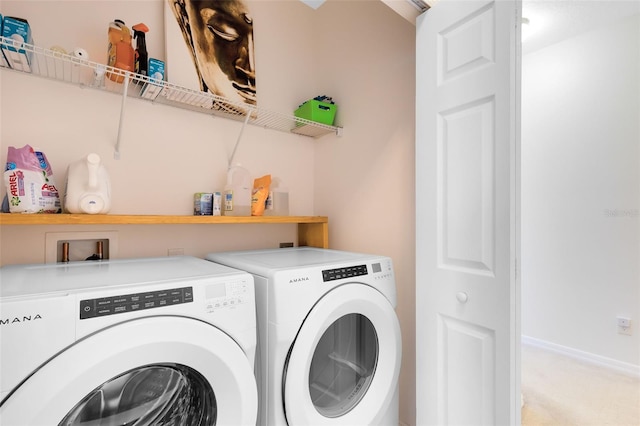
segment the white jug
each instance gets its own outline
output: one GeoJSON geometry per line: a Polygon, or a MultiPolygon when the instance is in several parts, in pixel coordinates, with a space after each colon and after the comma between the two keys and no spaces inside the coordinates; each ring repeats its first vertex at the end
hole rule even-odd
{"type": "Polygon", "coordinates": [[[70,164],[68,170],[65,198],[65,208],[67,212],[72,213],[105,214],[110,210],[111,204],[110,192],[111,192],[109,176],[98,154],[92,153],[86,157],[70,164]]]}
{"type": "Polygon", "coordinates": [[[250,172],[239,164],[229,167],[227,174],[227,183],[224,189],[223,204],[224,202],[223,213],[226,216],[251,216],[251,200],[252,182],[250,172]]]}

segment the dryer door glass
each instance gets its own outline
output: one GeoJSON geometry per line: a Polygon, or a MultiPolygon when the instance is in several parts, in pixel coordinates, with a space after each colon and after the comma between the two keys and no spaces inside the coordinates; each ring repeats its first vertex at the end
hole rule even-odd
{"type": "Polygon", "coordinates": [[[352,313],[343,316],[334,322],[323,334],[314,352],[309,373],[309,390],[311,398],[316,409],[321,415],[332,418],[342,416],[356,406],[367,391],[374,375],[378,359],[378,339],[374,326],[368,318],[358,313],[352,313]]]}
{"type": "Polygon", "coordinates": [[[59,426],[129,425],[142,426],[178,425],[193,426],[208,426],[215,425],[217,412],[216,400],[212,388],[200,373],[186,366],[175,364],[146,366],[127,372],[104,383],[88,395],[68,413],[59,426]]]}

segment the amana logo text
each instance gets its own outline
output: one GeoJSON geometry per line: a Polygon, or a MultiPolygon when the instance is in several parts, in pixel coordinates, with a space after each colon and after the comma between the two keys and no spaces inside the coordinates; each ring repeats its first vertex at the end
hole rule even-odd
{"type": "Polygon", "coordinates": [[[36,320],[43,319],[41,315],[40,314],[36,314],[34,315],[26,315],[21,317],[5,318],[0,318],[0,325],[11,325],[11,324],[27,322],[36,320]]]}
{"type": "Polygon", "coordinates": [[[300,283],[305,281],[309,281],[309,277],[301,277],[297,278],[293,278],[289,280],[289,283],[300,283]]]}

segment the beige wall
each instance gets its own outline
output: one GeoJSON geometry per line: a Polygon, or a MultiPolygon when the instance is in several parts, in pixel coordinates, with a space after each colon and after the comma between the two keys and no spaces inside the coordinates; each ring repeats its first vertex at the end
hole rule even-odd
{"type": "MultiPolygon", "coordinates": [[[[398,311],[403,333],[403,365],[401,375],[400,415],[402,423],[415,424],[414,177],[415,28],[381,2],[330,0],[316,11],[297,1],[254,1],[258,97],[261,107],[288,114],[306,99],[321,94],[332,95],[338,104],[337,124],[344,127],[343,137],[329,135],[316,140],[248,126],[235,159],[257,176],[269,173],[280,178],[290,191],[291,215],[328,215],[331,248],[388,255],[394,260],[398,287],[398,311]]],[[[100,154],[110,172],[113,189],[113,213],[144,214],[191,214],[193,192],[220,190],[224,184],[227,161],[240,130],[240,123],[134,100],[127,102],[120,160],[113,160],[121,98],[2,70],[0,74],[0,164],[5,164],[7,146],[33,145],[47,153],[60,187],[64,182],[67,164],[91,152],[100,154]]],[[[119,226],[2,227],[0,263],[44,262],[44,233],[74,230],[118,230],[118,257],[166,255],[169,249],[182,248],[187,255],[204,256],[207,252],[229,249],[275,247],[279,241],[295,241],[295,225],[189,226],[119,226]]],[[[46,48],[57,44],[69,50],[79,46],[86,49],[92,59],[103,63],[105,59],[107,22],[119,17],[129,25],[144,21],[151,29],[147,39],[150,56],[165,60],[163,2],[159,0],[116,2],[28,1],[3,1],[0,5],[2,14],[26,17],[33,27],[35,43],[46,48]]],[[[170,79],[170,57],[167,64],[170,79]]]]}
{"type": "Polygon", "coordinates": [[[318,77],[321,92],[335,94],[341,113],[340,119],[345,128],[343,137],[321,139],[315,146],[315,213],[329,216],[329,240],[332,248],[383,254],[393,258],[397,281],[398,309],[403,336],[403,364],[401,373],[400,416],[404,423],[415,424],[415,189],[414,181],[415,77],[415,27],[380,2],[345,1],[328,3],[317,11],[324,22],[332,22],[331,29],[318,52],[320,57],[334,66],[318,77]]]}

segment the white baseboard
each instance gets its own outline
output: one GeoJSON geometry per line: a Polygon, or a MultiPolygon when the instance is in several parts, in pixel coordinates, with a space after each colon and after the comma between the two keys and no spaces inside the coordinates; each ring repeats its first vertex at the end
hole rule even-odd
{"type": "Polygon", "coordinates": [[[521,340],[522,344],[537,347],[564,355],[576,359],[603,367],[611,369],[636,378],[640,378],[640,366],[623,362],[591,353],[560,345],[554,343],[531,337],[522,335],[521,340]]]}

